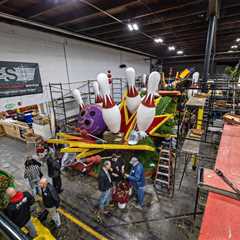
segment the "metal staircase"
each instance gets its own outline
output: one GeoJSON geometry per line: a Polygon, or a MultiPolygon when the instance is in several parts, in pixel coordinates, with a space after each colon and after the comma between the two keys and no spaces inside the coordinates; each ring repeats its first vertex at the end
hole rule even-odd
{"type": "Polygon", "coordinates": [[[154,186],[158,194],[163,195],[170,197],[172,197],[174,192],[174,163],[175,165],[174,156],[172,150],[171,143],[166,143],[168,144],[163,144],[161,148],[160,149],[159,158],[157,166],[155,178],[154,182],[154,186]]]}

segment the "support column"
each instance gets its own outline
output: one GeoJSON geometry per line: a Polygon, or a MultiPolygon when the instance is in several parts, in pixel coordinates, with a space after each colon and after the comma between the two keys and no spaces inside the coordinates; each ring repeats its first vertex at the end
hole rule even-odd
{"type": "Polygon", "coordinates": [[[203,73],[203,82],[202,91],[205,92],[207,91],[207,83],[209,71],[210,65],[211,55],[213,43],[213,41],[216,30],[217,17],[215,16],[210,16],[209,19],[209,23],[207,36],[207,40],[206,45],[204,62],[203,73]]]}

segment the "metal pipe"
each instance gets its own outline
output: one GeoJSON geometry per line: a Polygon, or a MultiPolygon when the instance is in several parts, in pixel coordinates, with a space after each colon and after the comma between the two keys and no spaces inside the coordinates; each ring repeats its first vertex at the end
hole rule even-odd
{"type": "Polygon", "coordinates": [[[78,39],[94,43],[114,48],[123,50],[129,52],[135,53],[141,55],[150,57],[155,58],[158,56],[150,54],[137,50],[136,50],[126,47],[104,41],[94,38],[79,34],[66,30],[59,28],[53,27],[45,24],[39,23],[33,21],[18,17],[8,14],[1,12],[0,13],[0,18],[7,19],[5,20],[13,21],[24,24],[34,27],[43,29],[44,30],[51,31],[56,33],[65,35],[71,37],[78,38],[78,39]]]}
{"type": "Polygon", "coordinates": [[[206,83],[204,84],[203,85],[203,91],[206,91],[206,85],[208,78],[210,64],[211,56],[212,49],[214,36],[216,31],[215,32],[216,28],[217,18],[216,16],[210,16],[209,19],[209,24],[207,36],[207,39],[205,53],[204,63],[203,72],[203,83],[206,83]]]}
{"type": "MultiPolygon", "coordinates": [[[[195,57],[204,56],[204,54],[195,54],[193,55],[187,55],[179,56],[165,57],[161,58],[165,60],[172,59],[177,59],[182,58],[195,57]]],[[[239,54],[240,52],[240,51],[228,52],[229,51],[225,52],[216,52],[216,55],[228,55],[239,54]]]]}
{"type": "Polygon", "coordinates": [[[29,240],[29,238],[22,233],[16,225],[11,222],[10,221],[4,214],[0,212],[0,232],[1,232],[11,239],[14,240],[29,240]]]}

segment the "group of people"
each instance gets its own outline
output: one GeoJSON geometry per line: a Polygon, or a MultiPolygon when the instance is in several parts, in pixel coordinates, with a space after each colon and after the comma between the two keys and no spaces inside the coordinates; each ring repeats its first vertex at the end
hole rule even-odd
{"type": "MultiPolygon", "coordinates": [[[[18,191],[14,188],[10,187],[6,190],[6,194],[9,198],[9,203],[7,207],[4,211],[8,218],[20,228],[25,227],[28,231],[29,237],[33,238],[37,236],[37,232],[31,220],[32,206],[41,196],[44,209],[50,216],[57,228],[60,227],[61,223],[60,216],[57,210],[60,204],[60,199],[59,194],[63,191],[61,177],[61,163],[60,158],[58,159],[54,150],[50,146],[47,150],[46,161],[48,169],[48,177],[52,179],[52,185],[44,176],[41,170],[42,164],[37,160],[31,157],[28,157],[25,162],[25,167],[24,178],[28,180],[32,193],[18,191]]],[[[133,191],[136,197],[136,202],[135,207],[141,209],[144,207],[144,187],[145,183],[143,166],[136,157],[132,157],[130,161],[132,167],[129,174],[126,173],[124,161],[120,157],[113,153],[111,160],[104,162],[98,177],[98,185],[101,193],[98,204],[98,214],[107,214],[107,209],[112,199],[112,195],[116,190],[116,186],[123,180],[128,180],[133,188],[133,191]]]]}
{"type": "Polygon", "coordinates": [[[144,205],[144,187],[145,183],[144,174],[144,170],[143,166],[136,157],[131,157],[130,163],[132,167],[129,174],[126,173],[124,163],[117,155],[113,154],[111,161],[105,161],[99,175],[98,180],[99,191],[101,192],[98,205],[99,214],[104,214],[108,213],[107,209],[112,199],[112,195],[116,188],[116,186],[121,180],[125,179],[129,180],[130,183],[133,189],[134,194],[136,198],[136,202],[135,207],[139,209],[143,209],[144,205]]]}
{"type": "Polygon", "coordinates": [[[46,159],[48,170],[48,177],[52,179],[52,185],[43,174],[41,168],[41,163],[35,159],[31,157],[27,157],[25,164],[24,178],[28,180],[32,192],[30,193],[27,191],[23,192],[19,191],[12,187],[10,187],[6,190],[6,194],[9,198],[9,203],[7,207],[4,211],[7,217],[20,228],[25,227],[28,231],[29,237],[33,238],[37,236],[37,233],[31,219],[32,206],[35,202],[37,200],[38,196],[42,198],[43,208],[44,206],[43,212],[47,212],[50,216],[54,223],[57,228],[61,226],[61,221],[60,216],[57,210],[60,204],[60,199],[59,195],[62,191],[61,173],[60,171],[61,167],[61,163],[54,155],[51,149],[47,149],[46,159]]]}

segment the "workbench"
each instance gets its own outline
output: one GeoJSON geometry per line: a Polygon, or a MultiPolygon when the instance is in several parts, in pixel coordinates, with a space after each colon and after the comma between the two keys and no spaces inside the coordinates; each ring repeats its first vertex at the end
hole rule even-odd
{"type": "MultiPolygon", "coordinates": [[[[224,240],[228,239],[235,240],[240,240],[240,201],[234,198],[229,195],[224,195],[220,193],[213,192],[209,192],[201,227],[199,238],[199,240],[224,240]]],[[[231,181],[236,186],[240,188],[240,125],[231,125],[225,124],[224,127],[218,152],[216,161],[215,168],[220,169],[231,181]]],[[[216,188],[230,191],[230,189],[221,189],[226,187],[222,186],[222,182],[217,179],[211,179],[212,183],[208,183],[216,188]]]]}

